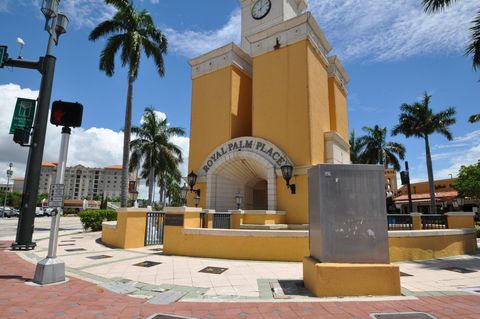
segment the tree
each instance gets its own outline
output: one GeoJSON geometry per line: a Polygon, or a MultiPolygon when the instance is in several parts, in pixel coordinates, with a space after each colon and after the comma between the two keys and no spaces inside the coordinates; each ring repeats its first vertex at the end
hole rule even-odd
{"type": "Polygon", "coordinates": [[[480,121],[480,113],[478,114],[477,114],[470,116],[469,121],[471,123],[475,123],[480,121]]]}
{"type": "MultiPolygon", "coordinates": [[[[466,50],[465,55],[473,55],[473,68],[476,70],[480,65],[480,9],[472,22],[472,25],[470,29],[471,35],[470,42],[466,50]]],[[[453,4],[457,0],[422,0],[425,12],[430,13],[435,13],[439,11],[443,11],[447,7],[453,4]]]]}
{"type": "Polygon", "coordinates": [[[132,127],[131,131],[135,135],[135,139],[130,143],[130,147],[132,154],[129,170],[133,171],[142,166],[142,177],[147,179],[149,192],[148,197],[148,204],[151,205],[153,196],[153,188],[156,176],[163,174],[168,171],[178,171],[177,165],[183,161],[181,149],[171,141],[172,137],[184,135],[184,129],[177,127],[170,127],[166,118],[162,119],[157,118],[154,108],[150,107],[145,109],[141,126],[137,127],[132,127]]]}
{"type": "Polygon", "coordinates": [[[402,144],[395,142],[386,142],[387,132],[387,128],[380,128],[377,124],[373,128],[365,126],[363,130],[368,134],[359,138],[359,143],[364,146],[364,149],[360,156],[360,162],[367,164],[377,164],[384,165],[386,169],[391,164],[396,171],[400,170],[400,164],[397,158],[397,155],[402,161],[405,157],[406,150],[402,144]]]}
{"type": "Polygon", "coordinates": [[[363,147],[364,146],[360,143],[360,139],[356,137],[355,132],[355,130],[352,130],[350,134],[349,142],[350,146],[350,155],[352,164],[358,164],[362,163],[361,160],[361,154],[363,147]]]}
{"type": "Polygon", "coordinates": [[[430,213],[436,213],[435,198],[435,192],[432,163],[429,142],[429,135],[436,133],[442,134],[449,140],[454,139],[448,127],[452,125],[457,121],[454,116],[456,113],[455,108],[450,107],[445,110],[438,113],[434,113],[430,106],[431,95],[429,95],[425,92],[422,103],[417,102],[410,104],[405,103],[400,107],[401,111],[399,118],[399,124],[394,127],[393,131],[393,135],[403,134],[407,138],[412,137],[423,138],[425,143],[426,160],[428,175],[430,196],[431,200],[430,205],[430,213]]]}
{"type": "Polygon", "coordinates": [[[454,188],[459,191],[460,195],[466,197],[470,197],[480,199],[480,159],[477,163],[469,166],[461,166],[458,177],[454,184],[454,188]]]}
{"type": "Polygon", "coordinates": [[[109,77],[113,76],[115,67],[115,56],[121,48],[121,58],[122,66],[128,66],[128,88],[126,102],[124,130],[124,134],[121,188],[121,207],[127,207],[128,182],[129,152],[131,129],[132,106],[133,92],[133,84],[138,76],[142,48],[147,58],[153,57],[154,62],[159,76],[163,77],[165,72],[163,56],[167,51],[167,39],[161,31],[156,28],[153,20],[149,12],[145,10],[139,11],[135,9],[131,0],[103,0],[108,4],[112,5],[118,10],[111,19],[102,22],[92,30],[89,36],[89,40],[95,41],[100,38],[109,36],[106,45],[101,54],[99,68],[106,73],[109,77]]]}

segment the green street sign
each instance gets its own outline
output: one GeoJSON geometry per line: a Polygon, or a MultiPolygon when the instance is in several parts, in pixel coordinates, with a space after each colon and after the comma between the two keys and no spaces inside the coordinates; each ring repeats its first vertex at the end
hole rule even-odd
{"type": "Polygon", "coordinates": [[[6,46],[0,46],[0,68],[3,68],[4,64],[5,60],[4,62],[6,56],[7,48],[6,46]]]}
{"type": "Polygon", "coordinates": [[[9,134],[14,134],[15,128],[28,128],[32,127],[35,111],[36,104],[36,100],[27,99],[21,98],[17,98],[16,106],[15,109],[11,125],[9,134]]]}

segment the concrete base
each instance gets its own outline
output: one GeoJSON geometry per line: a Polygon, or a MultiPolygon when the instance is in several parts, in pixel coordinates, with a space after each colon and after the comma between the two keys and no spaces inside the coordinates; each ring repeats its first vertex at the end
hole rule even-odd
{"type": "Polygon", "coordinates": [[[322,263],[311,257],[305,257],[303,260],[303,274],[305,287],[318,297],[362,296],[374,295],[377,296],[397,296],[401,294],[400,277],[399,266],[388,264],[357,264],[335,263],[322,263]]]}
{"type": "Polygon", "coordinates": [[[65,265],[63,261],[57,258],[46,258],[37,263],[36,269],[34,277],[33,282],[40,285],[45,285],[54,283],[65,282],[65,265]]]}

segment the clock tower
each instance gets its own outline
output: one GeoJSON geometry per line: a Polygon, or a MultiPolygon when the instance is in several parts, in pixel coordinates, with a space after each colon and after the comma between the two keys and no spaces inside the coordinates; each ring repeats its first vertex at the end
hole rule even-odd
{"type": "Polygon", "coordinates": [[[245,52],[250,53],[250,43],[247,38],[248,36],[268,29],[276,25],[302,14],[307,7],[307,4],[305,0],[241,0],[242,18],[242,38],[241,47],[245,52]]]}

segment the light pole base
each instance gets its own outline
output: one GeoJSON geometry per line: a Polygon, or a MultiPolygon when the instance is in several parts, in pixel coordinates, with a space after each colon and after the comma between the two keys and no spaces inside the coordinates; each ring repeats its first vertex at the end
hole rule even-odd
{"type": "Polygon", "coordinates": [[[34,242],[27,244],[19,244],[15,242],[11,244],[11,250],[31,250],[35,249],[36,245],[36,243],[34,242]]]}
{"type": "Polygon", "coordinates": [[[37,264],[33,281],[35,284],[45,285],[54,283],[65,282],[65,265],[63,261],[57,258],[48,258],[48,257],[37,263],[37,264]]]}

